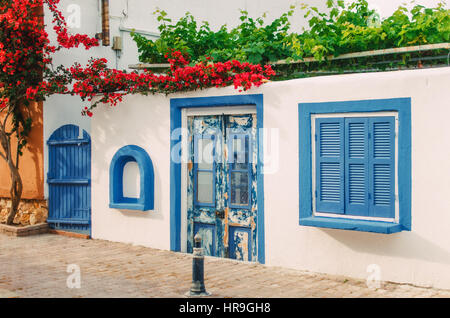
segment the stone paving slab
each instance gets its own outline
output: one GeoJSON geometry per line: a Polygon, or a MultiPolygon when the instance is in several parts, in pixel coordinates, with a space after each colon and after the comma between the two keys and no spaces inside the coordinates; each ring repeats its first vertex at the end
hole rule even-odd
{"type": "MultiPolygon", "coordinates": [[[[13,237],[0,235],[0,297],[56,297],[60,298],[79,297],[128,297],[135,298],[162,297],[173,298],[184,297],[191,284],[192,259],[190,254],[177,253],[127,244],[98,240],[89,240],[50,234],[45,234],[29,237],[13,237]],[[80,288],[67,288],[67,281],[73,285],[77,280],[72,280],[73,270],[68,272],[69,264],[74,264],[80,269],[80,288]]],[[[313,273],[278,267],[272,267],[259,264],[209,257],[205,259],[205,284],[212,297],[240,298],[311,297],[450,297],[450,291],[384,282],[378,290],[369,289],[364,281],[344,277],[313,273]]]]}
{"type": "Polygon", "coordinates": [[[17,298],[18,296],[17,294],[8,290],[2,289],[0,289],[0,298],[17,298]]]}

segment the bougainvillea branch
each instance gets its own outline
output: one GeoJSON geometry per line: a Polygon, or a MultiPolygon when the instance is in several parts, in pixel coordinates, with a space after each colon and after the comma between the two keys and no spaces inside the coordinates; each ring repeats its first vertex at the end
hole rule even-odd
{"type": "Polygon", "coordinates": [[[88,49],[95,46],[98,46],[98,40],[94,38],[90,38],[89,36],[82,34],[69,35],[67,28],[67,24],[64,17],[61,12],[56,8],[60,0],[44,0],[48,7],[52,13],[54,18],[52,21],[54,25],[53,29],[54,29],[57,35],[57,41],[60,46],[67,49],[75,47],[79,47],[79,45],[84,45],[85,48],[88,49]]]}
{"type": "Polygon", "coordinates": [[[248,63],[241,63],[237,61],[230,61],[223,63],[214,63],[206,61],[192,66],[187,65],[190,61],[179,52],[173,52],[167,57],[170,64],[170,69],[167,74],[158,75],[148,71],[141,73],[136,72],[128,73],[121,71],[107,68],[105,59],[92,59],[86,68],[82,68],[79,64],[70,68],[70,75],[74,83],[72,90],[64,93],[80,96],[84,100],[92,101],[96,97],[95,101],[83,110],[83,114],[92,116],[92,109],[103,102],[114,106],[121,102],[124,95],[131,94],[150,94],[161,93],[168,94],[183,91],[189,91],[213,87],[223,87],[232,85],[241,91],[260,86],[271,77],[274,73],[270,66],[253,65],[248,63]]]}
{"type": "Polygon", "coordinates": [[[208,57],[202,62],[189,66],[189,57],[182,54],[177,50],[165,56],[170,64],[170,70],[165,74],[155,74],[150,71],[140,72],[128,72],[108,68],[106,58],[90,59],[89,64],[84,67],[77,63],[69,68],[59,67],[57,71],[47,70],[45,78],[37,85],[27,89],[27,98],[31,100],[43,99],[48,95],[57,93],[64,94],[77,95],[84,101],[88,101],[92,103],[85,107],[81,114],[92,116],[92,109],[101,103],[108,103],[114,106],[121,102],[124,95],[135,94],[163,93],[167,94],[184,91],[189,91],[213,87],[223,87],[232,85],[240,91],[259,86],[271,78],[275,73],[269,65],[264,66],[238,62],[237,60],[215,63],[208,57]],[[99,97],[93,101],[94,97],[99,97]]]}

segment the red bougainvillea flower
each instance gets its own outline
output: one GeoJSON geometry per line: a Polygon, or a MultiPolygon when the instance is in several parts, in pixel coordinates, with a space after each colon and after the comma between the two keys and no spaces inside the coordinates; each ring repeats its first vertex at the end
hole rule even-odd
{"type": "Polygon", "coordinates": [[[202,89],[210,87],[222,87],[233,85],[236,89],[247,90],[253,87],[257,87],[268,81],[275,73],[269,65],[263,66],[235,61],[212,63],[203,62],[192,66],[188,66],[189,58],[179,52],[172,52],[168,58],[170,69],[167,74],[158,75],[148,71],[140,73],[136,72],[129,73],[122,71],[107,68],[107,61],[103,59],[92,59],[86,67],[76,64],[69,69],[71,77],[74,82],[71,94],[78,95],[84,100],[93,101],[97,97],[93,103],[81,112],[85,115],[92,116],[92,109],[102,102],[115,106],[122,101],[124,95],[140,93],[144,94],[153,93],[163,93],[168,94],[176,92],[202,89]]]}

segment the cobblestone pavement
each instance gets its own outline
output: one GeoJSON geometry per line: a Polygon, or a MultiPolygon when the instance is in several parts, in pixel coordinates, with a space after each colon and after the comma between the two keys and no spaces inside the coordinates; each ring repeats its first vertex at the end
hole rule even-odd
{"type": "MultiPolygon", "coordinates": [[[[88,240],[49,234],[29,237],[12,237],[0,235],[0,297],[163,297],[183,297],[190,286],[192,265],[191,255],[99,240],[88,240]],[[80,265],[81,277],[81,288],[68,289],[66,281],[69,275],[66,268],[70,264],[80,265]]],[[[289,269],[208,257],[205,261],[205,284],[212,297],[340,297],[450,297],[450,290],[438,290],[384,282],[378,290],[368,289],[364,281],[343,277],[315,274],[289,269]]]]}

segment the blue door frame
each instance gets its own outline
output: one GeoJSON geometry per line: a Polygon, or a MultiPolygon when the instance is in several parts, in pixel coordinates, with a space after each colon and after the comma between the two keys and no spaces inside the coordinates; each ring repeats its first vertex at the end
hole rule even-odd
{"type": "MultiPolygon", "coordinates": [[[[257,248],[258,262],[264,265],[265,261],[264,204],[264,187],[263,164],[263,135],[262,131],[263,125],[263,94],[252,94],[250,95],[216,96],[212,97],[174,98],[170,100],[171,136],[171,154],[176,151],[182,149],[179,146],[181,142],[181,134],[174,134],[174,131],[182,128],[182,117],[181,112],[183,108],[200,107],[215,107],[232,106],[251,105],[256,106],[257,117],[258,145],[258,161],[257,186],[258,206],[257,225],[258,229],[257,238],[258,239],[257,248]]],[[[170,162],[170,247],[172,251],[181,251],[181,162],[174,161],[171,155],[170,162]]]]}
{"type": "Polygon", "coordinates": [[[80,127],[73,125],[66,125],[57,129],[51,136],[47,142],[49,151],[49,165],[47,177],[47,182],[49,186],[49,211],[48,222],[51,228],[68,231],[91,235],[91,140],[89,134],[84,130],[80,132],[80,127]]]}

